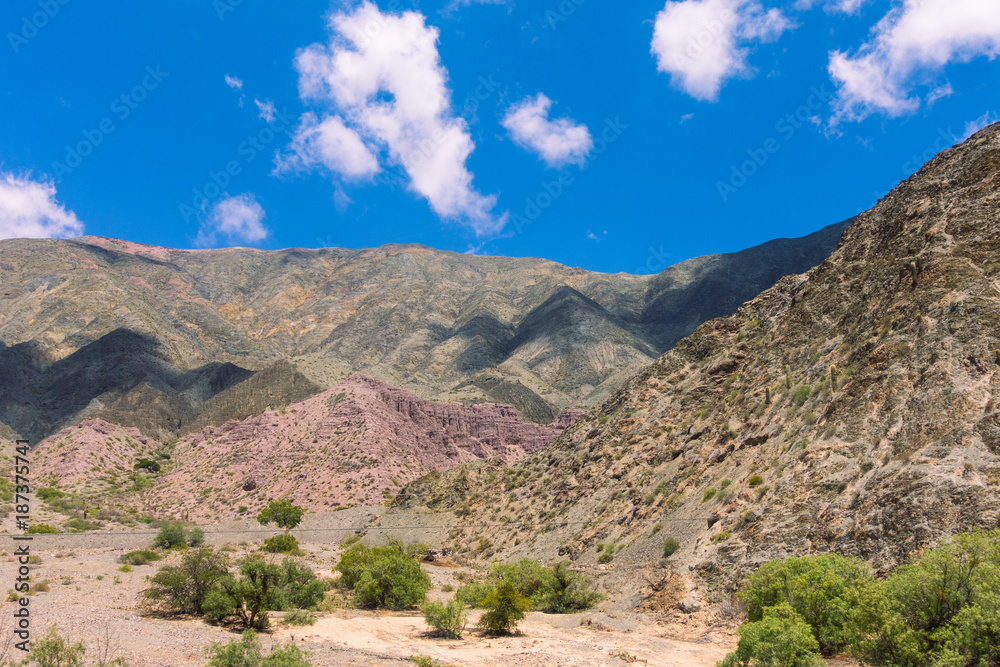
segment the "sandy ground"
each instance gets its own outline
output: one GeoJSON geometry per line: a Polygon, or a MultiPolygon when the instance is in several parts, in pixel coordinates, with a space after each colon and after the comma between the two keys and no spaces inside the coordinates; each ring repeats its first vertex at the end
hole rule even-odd
{"type": "MultiPolygon", "coordinates": [[[[732,632],[716,631],[695,642],[667,638],[691,635],[690,628],[667,626],[646,615],[596,612],[573,615],[532,614],[521,624],[522,636],[501,638],[483,637],[472,627],[479,613],[474,611],[463,640],[446,640],[430,636],[421,615],[415,612],[394,613],[341,610],[320,615],[314,626],[286,627],[277,622],[281,614],[273,614],[272,630],[260,636],[265,647],[292,640],[313,654],[313,665],[412,665],[409,656],[430,656],[448,664],[471,667],[483,665],[565,666],[643,664],[677,667],[707,667],[715,665],[733,645],[732,632]],[[598,622],[581,625],[587,619],[598,622]]],[[[206,665],[205,649],[211,642],[227,642],[237,638],[237,633],[190,618],[160,618],[143,613],[141,592],[162,564],[180,559],[175,553],[167,560],[121,572],[117,558],[124,550],[149,546],[149,537],[102,534],[86,536],[43,536],[32,543],[32,552],[43,560],[33,566],[32,581],[48,581],[51,590],[31,596],[32,638],[40,638],[51,624],[58,624],[62,636],[83,641],[91,658],[104,651],[125,658],[131,667],[176,667],[206,665]]],[[[338,553],[335,545],[308,543],[304,560],[322,576],[329,576],[338,553]]],[[[425,565],[435,586],[430,595],[433,600],[449,597],[440,587],[458,584],[453,575],[460,569],[425,565]]],[[[0,592],[13,588],[17,565],[9,545],[0,557],[0,592]]],[[[14,603],[4,602],[0,611],[0,635],[9,636],[14,603]]],[[[251,547],[235,547],[234,560],[251,547]]],[[[4,660],[0,640],[0,665],[4,660]]]]}

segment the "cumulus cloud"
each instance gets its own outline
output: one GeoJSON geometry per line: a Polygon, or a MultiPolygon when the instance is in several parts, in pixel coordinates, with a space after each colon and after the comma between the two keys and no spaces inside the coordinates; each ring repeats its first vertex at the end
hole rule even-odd
{"type": "Polygon", "coordinates": [[[357,133],[346,126],[343,119],[338,116],[329,116],[320,121],[314,113],[306,113],[302,117],[293,138],[289,153],[279,157],[276,164],[278,172],[305,171],[321,166],[349,180],[362,180],[369,179],[380,171],[378,160],[374,153],[357,133]]]}
{"type": "Polygon", "coordinates": [[[656,18],[651,49],[657,61],[659,71],[670,74],[672,84],[696,99],[707,101],[716,101],[722,86],[728,79],[753,74],[748,62],[751,45],[775,41],[784,32],[793,27],[789,19],[778,9],[765,10],[758,0],[684,0],[679,2],[668,1],[656,18]]]}
{"type": "Polygon", "coordinates": [[[915,112],[923,102],[932,101],[950,93],[950,85],[938,81],[945,67],[952,63],[966,63],[978,57],[993,58],[1000,54],[1000,17],[995,0],[905,0],[881,19],[873,29],[870,38],[854,54],[838,51],[830,53],[829,73],[839,87],[838,96],[834,103],[834,122],[861,120],[876,112],[895,117],[915,112]],[[932,88],[923,101],[917,91],[922,85],[932,88]]]}
{"type": "Polygon", "coordinates": [[[509,132],[514,141],[523,148],[536,152],[549,167],[560,167],[568,164],[581,162],[593,147],[593,141],[588,128],[567,118],[549,119],[549,113],[553,102],[546,96],[540,92],[537,96],[523,100],[508,111],[501,123],[509,132]]]}
{"type": "MultiPolygon", "coordinates": [[[[824,4],[824,10],[829,14],[837,13],[852,14],[856,14],[859,10],[868,0],[828,0],[824,4]]],[[[795,4],[795,8],[807,10],[810,9],[816,4],[815,0],[798,0],[795,4]]]]}
{"type": "Polygon", "coordinates": [[[302,100],[321,107],[320,114],[305,115],[290,147],[291,153],[279,159],[279,167],[290,164],[302,167],[323,166],[351,179],[376,172],[379,158],[405,169],[411,189],[427,200],[433,211],[443,219],[464,223],[481,236],[499,232],[506,223],[507,214],[494,215],[496,196],[484,196],[475,189],[466,162],[474,147],[466,122],[452,112],[446,73],[437,50],[438,30],[427,25],[424,16],[418,12],[384,13],[367,0],[351,11],[334,13],[328,20],[332,35],[328,44],[314,44],[300,51],[295,60],[302,100]]]}
{"type": "Polygon", "coordinates": [[[226,74],[224,77],[225,83],[233,90],[240,93],[239,102],[239,106],[242,108],[245,102],[245,97],[242,93],[244,82],[237,77],[226,74]]]}
{"type": "Polygon", "coordinates": [[[220,199],[212,208],[207,219],[200,230],[195,240],[196,245],[200,247],[216,247],[221,242],[231,244],[254,244],[264,240],[271,233],[263,223],[265,211],[250,193],[228,198],[220,199]]]}
{"type": "Polygon", "coordinates": [[[56,200],[56,189],[54,183],[36,181],[26,177],[21,177],[7,173],[0,175],[0,239],[17,238],[72,238],[83,234],[84,226],[72,211],[67,211],[65,207],[56,200]]]}

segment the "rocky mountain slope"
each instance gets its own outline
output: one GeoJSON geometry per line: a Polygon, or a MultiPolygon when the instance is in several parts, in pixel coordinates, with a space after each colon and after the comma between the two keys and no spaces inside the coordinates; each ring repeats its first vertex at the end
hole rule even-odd
{"type": "Polygon", "coordinates": [[[543,558],[569,557],[579,562],[648,563],[660,558],[665,537],[678,538],[681,547],[671,562],[678,572],[693,571],[711,586],[730,586],[764,560],[829,551],[864,557],[880,572],[954,532],[996,527],[1000,518],[1000,126],[996,124],[938,156],[855,221],[831,256],[807,274],[787,277],[730,316],[705,323],[543,451],[511,467],[494,464],[466,466],[410,484],[398,506],[457,509],[471,528],[452,532],[451,543],[461,550],[485,535],[495,545],[486,555],[543,558]]]}
{"type": "Polygon", "coordinates": [[[359,371],[428,398],[511,403],[527,419],[548,424],[563,408],[596,406],[625,380],[706,319],[726,314],[785,275],[800,272],[819,263],[835,247],[846,222],[800,239],[774,241],[743,252],[688,260],[652,277],[599,274],[540,260],[460,255],[413,245],[360,250],[172,250],[101,238],[0,241],[0,401],[0,422],[34,440],[93,416],[141,428],[150,436],[180,435],[200,423],[200,405],[217,390],[283,360],[296,367],[282,370],[272,394],[298,401],[305,382],[289,377],[297,368],[322,390],[359,371]],[[156,406],[143,423],[115,421],[143,406],[156,406]]]}
{"type": "Polygon", "coordinates": [[[408,482],[433,471],[441,471],[472,460],[489,459],[512,462],[539,451],[583,414],[567,410],[551,427],[521,421],[511,406],[483,404],[469,406],[429,401],[356,373],[335,387],[278,410],[204,429],[167,446],[142,435],[137,429],[122,429],[97,418],[63,430],[39,444],[32,456],[42,484],[54,484],[67,491],[103,495],[106,502],[130,502],[157,516],[184,516],[193,521],[235,518],[238,514],[259,511],[271,498],[288,497],[312,511],[325,511],[345,505],[381,504],[408,482]],[[138,472],[139,485],[133,468],[143,457],[164,468],[161,475],[138,472]],[[114,496],[122,488],[131,488],[137,496],[114,496]]]}

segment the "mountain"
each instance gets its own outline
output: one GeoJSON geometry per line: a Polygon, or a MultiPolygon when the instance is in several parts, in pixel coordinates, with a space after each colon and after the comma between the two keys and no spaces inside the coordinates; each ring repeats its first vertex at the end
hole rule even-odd
{"type": "MultiPolygon", "coordinates": [[[[584,564],[613,553],[613,562],[656,562],[667,536],[681,541],[673,562],[676,572],[692,571],[711,587],[732,585],[767,559],[832,551],[863,558],[883,573],[915,552],[960,531],[993,528],[1000,522],[1000,304],[1000,127],[998,123],[939,155],[853,223],[832,255],[805,275],[788,276],[729,316],[709,321],[636,376],[542,452],[510,467],[493,464],[466,466],[417,481],[406,488],[396,511],[419,506],[454,509],[456,489],[466,489],[464,524],[497,526],[490,535],[498,557],[569,558],[584,564]]],[[[470,542],[467,530],[450,540],[459,549],[470,542]]]]}
{"type": "MultiPolygon", "coordinates": [[[[541,260],[462,255],[414,245],[394,245],[368,250],[174,250],[94,237],[66,240],[0,240],[0,423],[35,441],[93,416],[141,429],[151,437],[170,438],[206,424],[200,405],[235,385],[248,397],[250,373],[287,363],[269,376],[282,386],[269,391],[285,402],[302,398],[307,382],[290,376],[299,371],[313,383],[312,392],[331,387],[358,371],[431,399],[511,403],[527,419],[548,424],[562,409],[595,407],[625,380],[706,319],[726,314],[785,275],[799,273],[819,263],[835,246],[847,223],[836,224],[802,239],[774,241],[743,252],[688,260],[652,277],[594,273],[541,260]],[[149,414],[123,423],[138,410],[149,414]]],[[[249,415],[215,414],[215,420],[249,415]]],[[[236,404],[234,396],[213,404],[236,404]]]]}
{"type": "Polygon", "coordinates": [[[514,462],[542,449],[583,414],[566,411],[550,426],[522,422],[510,406],[483,404],[469,406],[429,401],[356,373],[335,387],[279,410],[203,429],[167,447],[133,429],[123,429],[96,418],[62,431],[40,443],[33,453],[34,467],[45,474],[42,484],[56,484],[65,489],[98,493],[118,489],[142,458],[168,467],[160,477],[150,477],[151,488],[138,489],[145,510],[202,520],[235,517],[241,505],[256,513],[272,498],[288,497],[311,511],[324,511],[346,505],[380,504],[405,484],[432,471],[442,471],[460,464],[483,459],[514,462]]]}

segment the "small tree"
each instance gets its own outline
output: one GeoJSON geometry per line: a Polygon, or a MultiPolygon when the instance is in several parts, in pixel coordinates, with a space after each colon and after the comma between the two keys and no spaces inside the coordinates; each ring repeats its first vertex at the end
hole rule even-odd
{"type": "Polygon", "coordinates": [[[431,586],[430,578],[400,541],[391,539],[389,545],[382,547],[371,547],[358,543],[343,553],[336,569],[342,573],[341,584],[355,590],[355,602],[359,607],[372,608],[404,609],[422,602],[431,586]]]}
{"type": "Polygon", "coordinates": [[[590,581],[581,574],[570,569],[570,561],[563,561],[556,564],[550,571],[549,584],[542,597],[540,606],[542,610],[548,613],[564,614],[588,609],[598,602],[601,596],[591,588],[590,581]]]}
{"type": "Polygon", "coordinates": [[[308,653],[303,652],[293,643],[273,648],[270,654],[264,658],[262,646],[254,631],[247,629],[243,634],[240,640],[223,645],[214,642],[208,647],[207,652],[211,659],[208,667],[311,667],[311,663],[308,658],[308,653]]]}
{"type": "Polygon", "coordinates": [[[260,524],[265,525],[272,523],[285,530],[286,534],[291,530],[298,526],[302,519],[304,512],[303,508],[292,504],[288,498],[279,500],[272,500],[258,516],[257,519],[260,524]]]}
{"type": "Polygon", "coordinates": [[[165,566],[153,577],[151,587],[144,592],[145,598],[161,602],[178,612],[202,615],[206,598],[215,585],[228,574],[228,564],[224,556],[215,552],[210,548],[203,548],[186,553],[179,566],[165,566]]]}
{"type": "Polygon", "coordinates": [[[526,617],[526,613],[532,606],[531,600],[520,593],[509,583],[502,581],[486,597],[482,605],[488,610],[481,618],[477,625],[489,634],[511,634],[515,632],[517,624],[526,617]]]}
{"type": "Polygon", "coordinates": [[[264,629],[268,624],[267,610],[280,609],[283,605],[283,592],[281,588],[284,578],[284,573],[280,565],[267,563],[260,558],[249,558],[241,562],[240,568],[241,576],[239,580],[229,576],[220,579],[217,587],[208,594],[204,604],[208,619],[213,622],[220,622],[231,616],[235,616],[245,628],[264,629]]]}

